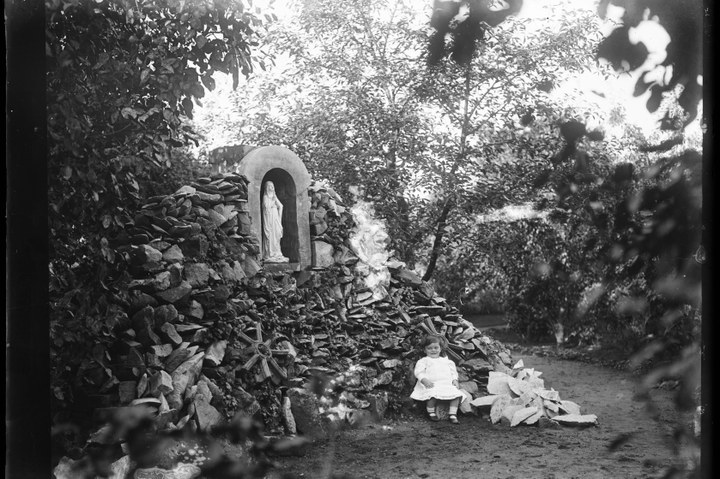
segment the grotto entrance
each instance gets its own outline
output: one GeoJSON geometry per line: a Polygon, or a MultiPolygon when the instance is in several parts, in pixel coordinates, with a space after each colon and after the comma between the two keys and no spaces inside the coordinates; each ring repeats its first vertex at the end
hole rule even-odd
{"type": "Polygon", "coordinates": [[[268,239],[262,228],[267,220],[263,212],[263,197],[270,182],[274,185],[275,195],[282,206],[281,222],[282,226],[282,236],[280,240],[281,254],[288,260],[280,261],[265,257],[264,269],[276,271],[304,269],[311,265],[308,187],[311,181],[310,176],[299,157],[286,148],[278,146],[267,146],[251,150],[240,162],[236,171],[248,178],[248,206],[251,219],[251,233],[257,238],[264,253],[268,248],[268,239]]]}

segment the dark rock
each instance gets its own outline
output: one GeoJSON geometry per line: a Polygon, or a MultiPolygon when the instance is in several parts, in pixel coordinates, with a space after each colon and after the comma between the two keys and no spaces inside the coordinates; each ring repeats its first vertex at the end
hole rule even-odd
{"type": "Polygon", "coordinates": [[[159,328],[162,332],[164,337],[165,337],[171,342],[176,345],[183,343],[182,339],[176,330],[172,323],[166,322],[159,328]]]}
{"type": "Polygon", "coordinates": [[[166,371],[170,373],[174,372],[177,367],[193,355],[193,351],[187,348],[180,347],[180,348],[174,350],[164,361],[164,366],[166,371]]]}
{"type": "Polygon", "coordinates": [[[170,407],[179,409],[182,405],[182,399],[186,389],[194,385],[195,381],[199,376],[201,370],[202,360],[204,356],[204,352],[195,355],[184,362],[173,371],[172,376],[172,383],[173,391],[167,396],[167,400],[170,407]]]}
{"type": "Polygon", "coordinates": [[[170,248],[163,252],[162,257],[163,260],[169,263],[177,263],[183,261],[184,256],[180,247],[176,245],[172,245],[170,248]]]}
{"type": "Polygon", "coordinates": [[[208,285],[209,275],[209,268],[207,264],[203,263],[189,263],[191,264],[186,264],[184,269],[185,277],[191,286],[196,287],[202,287],[208,285]]]}
{"type": "Polygon", "coordinates": [[[161,345],[157,345],[151,346],[151,348],[156,357],[161,358],[165,358],[169,356],[173,351],[173,346],[170,344],[163,344],[161,345]]]}
{"type": "Polygon", "coordinates": [[[183,281],[179,286],[160,292],[155,295],[167,303],[178,303],[189,295],[192,290],[192,286],[186,281],[183,281]]]}
{"type": "Polygon", "coordinates": [[[166,271],[159,273],[151,280],[149,285],[153,291],[162,291],[166,290],[171,287],[171,273],[166,271]]]}
{"type": "Polygon", "coordinates": [[[143,244],[134,249],[131,253],[131,264],[140,266],[149,263],[159,263],[162,259],[162,253],[154,248],[145,244],[143,244]]]}
{"type": "Polygon", "coordinates": [[[370,403],[369,410],[375,420],[378,421],[382,420],[384,417],[388,407],[389,401],[388,393],[385,391],[376,391],[374,392],[368,393],[367,398],[370,403]]]}
{"type": "Polygon", "coordinates": [[[229,298],[231,294],[230,288],[225,285],[219,285],[213,288],[213,294],[215,301],[222,303],[222,302],[226,302],[229,298]]]}
{"type": "Polygon", "coordinates": [[[209,246],[208,240],[202,235],[198,234],[187,239],[179,245],[180,246],[184,255],[190,258],[201,258],[206,256],[209,246]]]}
{"type": "Polygon", "coordinates": [[[174,288],[181,284],[182,278],[183,266],[179,263],[173,263],[166,269],[170,274],[170,287],[174,288]]]}
{"type": "Polygon", "coordinates": [[[137,290],[129,291],[129,303],[130,301],[129,313],[133,314],[139,310],[147,306],[157,306],[158,302],[154,297],[146,293],[137,290]]]}
{"type": "Polygon", "coordinates": [[[183,309],[183,314],[188,318],[198,320],[202,320],[204,317],[204,310],[201,304],[197,301],[193,299],[189,303],[187,307],[183,309]]]}
{"type": "Polygon", "coordinates": [[[166,371],[162,370],[152,375],[149,379],[148,390],[150,395],[155,396],[162,394],[166,395],[173,391],[173,380],[171,376],[166,371]]]}
{"type": "Polygon", "coordinates": [[[326,222],[322,221],[315,224],[311,224],[310,226],[310,230],[312,235],[317,236],[324,234],[328,229],[328,225],[326,222]]]}
{"type": "Polygon", "coordinates": [[[313,266],[320,267],[327,267],[333,265],[335,261],[333,256],[334,252],[334,247],[330,244],[324,241],[316,240],[311,241],[312,258],[313,258],[312,262],[313,266]]]}
{"type": "Polygon", "coordinates": [[[329,419],[320,412],[320,402],[314,394],[306,390],[299,388],[293,388],[288,390],[287,394],[291,403],[291,409],[296,425],[298,432],[303,434],[313,439],[324,439],[328,437],[330,430],[329,419]]]}
{"type": "Polygon", "coordinates": [[[414,286],[418,286],[422,285],[422,279],[414,272],[405,268],[401,268],[395,275],[402,283],[414,286]]]}
{"type": "Polygon", "coordinates": [[[221,340],[216,342],[207,348],[205,356],[205,361],[210,364],[216,366],[220,365],[225,355],[227,344],[227,340],[221,340]]]}
{"type": "Polygon", "coordinates": [[[261,267],[254,259],[247,255],[243,263],[243,269],[247,277],[252,277],[256,275],[260,271],[261,267]]]}
{"type": "Polygon", "coordinates": [[[136,398],[137,381],[120,381],[118,385],[118,391],[120,403],[122,405],[127,405],[136,398]]]}
{"type": "Polygon", "coordinates": [[[160,328],[163,324],[168,323],[174,323],[178,320],[179,314],[176,308],[171,304],[169,305],[165,305],[159,306],[154,309],[154,323],[156,328],[160,328]]]}

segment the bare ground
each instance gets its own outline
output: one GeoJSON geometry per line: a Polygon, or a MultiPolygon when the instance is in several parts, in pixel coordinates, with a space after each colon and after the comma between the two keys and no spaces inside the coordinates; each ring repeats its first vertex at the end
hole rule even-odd
{"type": "Polygon", "coordinates": [[[599,425],[587,428],[522,426],[511,427],[506,423],[492,424],[487,417],[461,414],[459,426],[445,422],[433,423],[418,414],[367,425],[340,433],[333,439],[311,445],[303,456],[279,458],[279,467],[267,478],[274,479],[293,477],[319,479],[340,478],[352,479],[465,478],[567,479],[574,478],[661,478],[669,466],[683,460],[674,453],[673,432],[678,425],[692,426],[692,414],[679,414],[674,407],[672,390],[657,388],[652,391],[651,396],[658,419],[653,419],[646,403],[633,399],[637,389],[637,377],[625,371],[599,365],[550,357],[513,353],[514,359],[523,359],[525,366],[542,372],[546,387],[558,389],[561,398],[579,403],[582,414],[597,414],[599,425]],[[623,444],[611,451],[608,446],[621,435],[631,435],[623,444]]]}

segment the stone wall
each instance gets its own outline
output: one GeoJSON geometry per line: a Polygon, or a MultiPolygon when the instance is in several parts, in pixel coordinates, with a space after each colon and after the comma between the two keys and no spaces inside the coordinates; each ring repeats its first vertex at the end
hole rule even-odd
{"type": "Polygon", "coordinates": [[[340,198],[331,189],[311,185],[309,218],[315,267],[300,272],[264,271],[258,259],[260,245],[250,234],[250,217],[246,209],[247,180],[239,175],[220,174],[199,180],[165,197],[151,198],[134,219],[118,252],[126,256],[132,279],[129,285],[128,320],[117,329],[118,339],[107,361],[112,378],[98,391],[106,400],[96,414],[99,420],[122,407],[142,405],[158,416],[163,427],[205,429],[239,413],[260,415],[271,432],[299,432],[313,436],[324,434],[328,416],[346,420],[366,416],[381,417],[388,406],[396,407],[406,398],[412,385],[411,366],[418,357],[415,343],[426,331],[445,335],[451,342],[450,356],[460,365],[461,377],[472,397],[483,394],[489,370],[503,370],[511,364],[506,348],[474,328],[415,274],[396,262],[388,263],[391,276],[385,296],[378,298],[365,283],[366,274],[349,240],[357,224],[340,198]],[[335,378],[335,386],[317,390],[319,378],[335,378]]]}

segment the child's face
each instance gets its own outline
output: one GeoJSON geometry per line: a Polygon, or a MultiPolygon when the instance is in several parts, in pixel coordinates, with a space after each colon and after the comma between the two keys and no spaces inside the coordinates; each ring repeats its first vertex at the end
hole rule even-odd
{"type": "Polygon", "coordinates": [[[428,357],[434,358],[439,357],[441,352],[441,348],[439,344],[437,343],[431,343],[425,347],[425,351],[428,357]]]}

